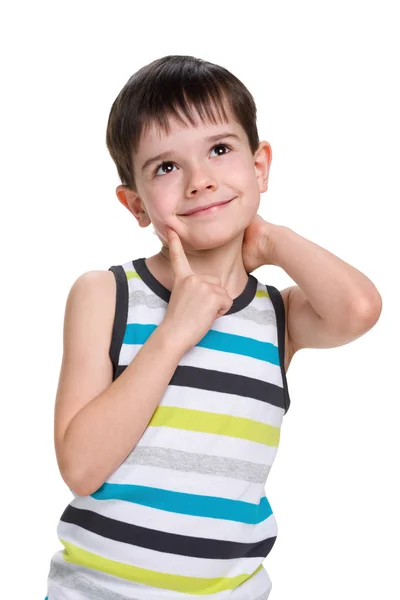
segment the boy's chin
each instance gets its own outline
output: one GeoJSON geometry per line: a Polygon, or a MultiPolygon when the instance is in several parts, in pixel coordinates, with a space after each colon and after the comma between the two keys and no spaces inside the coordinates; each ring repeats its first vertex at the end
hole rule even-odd
{"type": "Polygon", "coordinates": [[[226,226],[221,232],[216,229],[208,228],[208,230],[198,231],[191,231],[189,237],[181,237],[182,244],[184,245],[187,250],[197,251],[210,250],[231,244],[237,241],[238,245],[241,245],[244,235],[244,229],[242,228],[238,231],[233,226],[229,232],[226,226]]]}

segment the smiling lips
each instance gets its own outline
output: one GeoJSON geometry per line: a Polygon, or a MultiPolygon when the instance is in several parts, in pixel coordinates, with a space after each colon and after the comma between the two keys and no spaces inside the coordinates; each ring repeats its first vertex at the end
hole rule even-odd
{"type": "Polygon", "coordinates": [[[199,207],[192,209],[186,213],[182,214],[181,216],[194,216],[198,214],[206,214],[210,213],[215,212],[221,207],[231,202],[234,198],[232,198],[232,199],[211,205],[207,206],[209,207],[199,208],[199,207]]]}

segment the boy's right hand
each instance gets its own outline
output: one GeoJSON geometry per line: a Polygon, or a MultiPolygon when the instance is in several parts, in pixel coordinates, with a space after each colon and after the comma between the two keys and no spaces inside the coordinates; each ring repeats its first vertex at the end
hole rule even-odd
{"type": "Polygon", "coordinates": [[[170,260],[174,278],[173,288],[167,310],[162,323],[163,329],[167,328],[184,352],[196,345],[210,329],[213,322],[229,310],[233,302],[226,289],[222,287],[220,277],[209,275],[198,275],[193,273],[183,248],[178,234],[173,229],[167,229],[167,237],[169,245],[170,260]]]}

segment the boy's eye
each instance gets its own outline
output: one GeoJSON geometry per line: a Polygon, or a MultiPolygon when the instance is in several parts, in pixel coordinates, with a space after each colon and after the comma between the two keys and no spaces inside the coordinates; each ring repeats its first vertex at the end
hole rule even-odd
{"type": "MultiPolygon", "coordinates": [[[[174,163],[170,161],[164,161],[157,166],[154,171],[154,176],[157,176],[157,173],[159,169],[164,167],[167,165],[174,165],[174,163]]],[[[231,147],[226,144],[220,143],[219,143],[215,145],[210,149],[212,150],[215,148],[221,147],[226,148],[231,151],[231,147]]],[[[172,171],[170,171],[169,171],[166,173],[163,174],[169,174],[167,173],[172,171]]]]}

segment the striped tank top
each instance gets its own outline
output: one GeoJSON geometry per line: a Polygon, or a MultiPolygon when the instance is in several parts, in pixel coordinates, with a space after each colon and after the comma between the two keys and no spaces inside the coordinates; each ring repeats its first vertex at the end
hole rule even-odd
{"type": "MultiPolygon", "coordinates": [[[[101,487],[89,496],[74,496],[60,518],[56,533],[63,548],[52,556],[47,583],[47,600],[190,600],[200,596],[212,600],[266,600],[273,585],[263,563],[274,545],[277,534],[277,523],[264,489],[279,444],[281,423],[290,403],[284,367],[285,314],[282,296],[275,287],[262,284],[250,273],[246,287],[223,316],[215,320],[206,335],[183,355],[147,427],[133,450],[101,487]]],[[[171,292],[153,276],[142,257],[111,268],[116,280],[116,307],[110,349],[114,380],[121,374],[165,316],[171,292]]]]}

